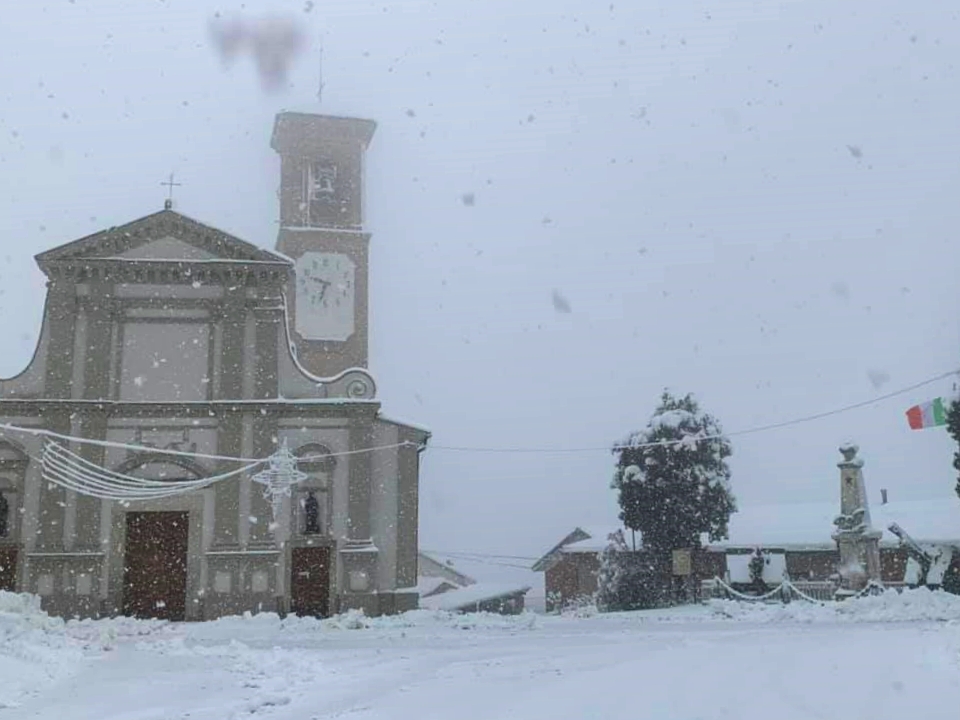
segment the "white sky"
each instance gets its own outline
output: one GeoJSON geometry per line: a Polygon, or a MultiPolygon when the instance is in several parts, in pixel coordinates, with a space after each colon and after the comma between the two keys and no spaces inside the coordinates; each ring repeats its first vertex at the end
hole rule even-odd
{"type": "MultiPolygon", "coordinates": [[[[2,0],[0,88],[0,375],[12,375],[27,365],[39,330],[44,286],[33,253],[158,210],[165,196],[159,182],[176,170],[178,210],[268,248],[276,236],[278,163],[268,145],[273,115],[282,108],[359,115],[380,123],[369,154],[367,191],[372,231],[372,360],[386,414],[430,426],[437,446],[603,447],[646,422],[663,387],[694,392],[730,431],[856,403],[958,366],[956,246],[960,97],[957,11],[952,3],[845,0],[605,3],[588,0],[364,2],[253,2],[83,0],[27,3],[2,0]],[[207,23],[214,13],[258,15],[265,10],[290,13],[324,41],[324,103],[317,104],[317,46],[296,64],[285,92],[264,94],[249,63],[226,70],[208,43],[207,23]],[[570,302],[572,314],[555,312],[554,289],[570,302]]],[[[423,465],[421,541],[426,548],[537,556],[573,526],[616,521],[609,452],[504,455],[433,450],[423,465]]],[[[838,443],[851,438],[860,443],[871,488],[888,487],[893,498],[952,497],[951,444],[944,431],[910,432],[902,414],[908,406],[952,389],[948,382],[836,418],[735,440],[733,485],[742,503],[831,499],[836,495],[838,443]]],[[[474,574],[507,572],[495,566],[469,567],[474,574]]]]}

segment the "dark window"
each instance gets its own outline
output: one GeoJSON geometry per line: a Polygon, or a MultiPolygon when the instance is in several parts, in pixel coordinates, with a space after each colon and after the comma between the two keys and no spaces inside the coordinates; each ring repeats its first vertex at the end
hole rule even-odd
{"type": "Polygon", "coordinates": [[[309,492],[304,502],[304,512],[305,520],[304,533],[308,535],[315,535],[321,533],[320,516],[320,510],[319,503],[314,492],[309,492]]]}
{"type": "Polygon", "coordinates": [[[1,492],[0,494],[0,538],[7,537],[9,533],[9,503],[1,492]]]}

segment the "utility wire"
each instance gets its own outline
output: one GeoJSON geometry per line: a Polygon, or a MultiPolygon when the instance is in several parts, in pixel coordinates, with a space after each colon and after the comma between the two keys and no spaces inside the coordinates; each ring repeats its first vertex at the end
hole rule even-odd
{"type": "Polygon", "coordinates": [[[527,556],[507,555],[503,555],[474,552],[448,551],[431,550],[422,549],[422,552],[433,555],[467,559],[474,558],[504,560],[530,560],[535,561],[540,558],[527,556]]]}
{"type": "MultiPolygon", "coordinates": [[[[690,444],[701,441],[755,434],[814,421],[876,404],[913,391],[958,374],[960,370],[951,370],[918,383],[866,400],[819,413],[731,432],[708,435],[694,435],[678,440],[669,440],[625,446],[634,449],[690,444]]],[[[83,444],[127,450],[136,452],[242,463],[265,463],[267,458],[251,458],[181,451],[66,435],[42,428],[20,426],[7,423],[0,423],[0,431],[27,434],[83,444]]],[[[522,447],[490,447],[439,445],[430,443],[426,447],[436,451],[487,453],[541,454],[611,452],[611,446],[573,447],[564,448],[522,447]]],[[[404,447],[421,447],[416,443],[405,441],[391,444],[330,453],[319,456],[302,457],[300,461],[319,460],[330,457],[340,457],[404,447]]]]}
{"type": "MultiPolygon", "coordinates": [[[[914,384],[876,397],[823,412],[741,430],[710,435],[691,436],[685,439],[660,441],[624,446],[633,449],[689,444],[692,442],[755,434],[805,423],[841,414],[879,403],[898,396],[903,395],[947,378],[960,374],[960,370],[953,370],[914,384]]],[[[436,445],[431,443],[428,447],[432,450],[485,453],[518,453],[541,454],[566,453],[611,452],[611,446],[573,447],[564,448],[520,447],[480,447],[436,445]]]]}
{"type": "MultiPolygon", "coordinates": [[[[502,562],[494,560],[459,558],[454,557],[454,559],[464,563],[471,563],[495,566],[529,570],[531,566],[517,563],[502,562]]],[[[446,554],[436,553],[435,554],[445,558],[446,554]]]]}

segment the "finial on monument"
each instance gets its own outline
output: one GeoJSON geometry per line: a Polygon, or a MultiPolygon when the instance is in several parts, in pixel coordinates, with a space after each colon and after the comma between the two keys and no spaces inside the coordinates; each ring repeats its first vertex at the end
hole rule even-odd
{"type": "Polygon", "coordinates": [[[859,448],[857,444],[853,442],[847,442],[840,446],[839,451],[843,456],[843,460],[837,465],[842,468],[862,468],[864,464],[864,459],[858,456],[859,448]]]}
{"type": "Polygon", "coordinates": [[[847,442],[840,446],[839,451],[843,456],[846,462],[851,462],[856,458],[859,448],[857,444],[853,442],[847,442]]]}

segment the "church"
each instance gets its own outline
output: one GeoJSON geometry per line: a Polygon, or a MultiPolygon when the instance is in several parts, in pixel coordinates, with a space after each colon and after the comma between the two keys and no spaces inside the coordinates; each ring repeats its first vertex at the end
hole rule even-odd
{"type": "Polygon", "coordinates": [[[354,608],[371,615],[400,612],[417,607],[419,462],[430,433],[383,416],[368,362],[368,268],[370,235],[364,230],[364,156],[376,127],[370,120],[286,112],[277,115],[270,144],[280,157],[279,234],[272,252],[176,212],[170,200],[159,212],[40,253],[35,259],[48,281],[40,340],[30,364],[16,377],[0,380],[0,589],[38,594],[47,613],[73,618],[126,615],[174,620],[203,620],[250,611],[322,616],[354,608]],[[293,459],[297,479],[282,493],[267,495],[257,476],[279,452],[293,459]],[[115,488],[132,488],[140,494],[126,496],[115,488]]]}

